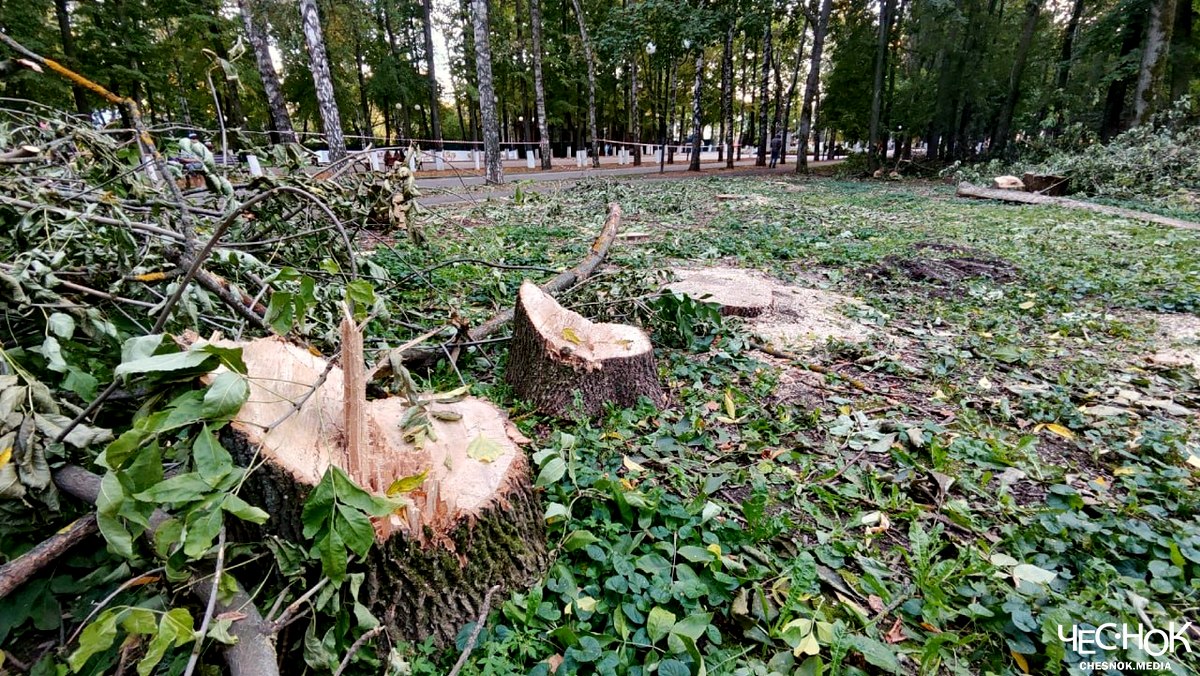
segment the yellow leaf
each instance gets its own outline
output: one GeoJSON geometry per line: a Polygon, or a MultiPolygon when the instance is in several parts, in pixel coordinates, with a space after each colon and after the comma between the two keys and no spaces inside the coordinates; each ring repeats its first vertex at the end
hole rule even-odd
{"type": "Polygon", "coordinates": [[[1035,301],[1027,301],[1022,303],[1017,306],[1021,309],[1025,310],[1032,309],[1036,305],[1035,301]]]}
{"type": "Polygon", "coordinates": [[[0,452],[0,468],[2,468],[8,464],[11,460],[12,452],[12,447],[9,447],[0,452]]]}
{"type": "Polygon", "coordinates": [[[1186,461],[1188,464],[1200,470],[1200,456],[1199,456],[1190,453],[1186,461]]]}
{"type": "Polygon", "coordinates": [[[160,281],[165,279],[166,275],[164,272],[158,271],[160,272],[153,272],[135,276],[134,280],[146,283],[160,281]]]}
{"type": "Polygon", "coordinates": [[[632,349],[633,341],[628,339],[620,339],[616,341],[618,345],[627,350],[632,349]]]}
{"type": "Polygon", "coordinates": [[[1075,438],[1074,432],[1062,425],[1055,423],[1050,423],[1045,425],[1045,429],[1046,429],[1055,434],[1066,439],[1071,440],[1075,438]]]}
{"type": "Polygon", "coordinates": [[[731,391],[727,389],[724,394],[724,406],[726,414],[730,418],[736,418],[736,408],[732,396],[731,391]]]}
{"type": "Polygon", "coordinates": [[[848,405],[840,405],[837,409],[841,415],[848,415],[851,411],[851,407],[848,405]]]}
{"type": "Polygon", "coordinates": [[[563,338],[575,345],[580,345],[582,342],[582,338],[572,326],[563,328],[561,333],[563,338]]]}
{"type": "Polygon", "coordinates": [[[623,465],[625,469],[631,472],[643,472],[647,468],[632,460],[627,456],[623,456],[623,465]]]}
{"type": "MultiPolygon", "coordinates": [[[[1114,470],[1113,473],[1114,476],[1127,476],[1136,474],[1137,470],[1131,467],[1122,467],[1114,470]]],[[[1196,458],[1193,455],[1192,458],[1196,458]]]]}
{"type": "Polygon", "coordinates": [[[594,597],[585,596],[577,599],[574,603],[576,608],[582,611],[589,612],[593,612],[597,605],[597,601],[594,597]]]}
{"type": "Polygon", "coordinates": [[[722,549],[720,545],[716,543],[712,543],[705,548],[719,558],[722,554],[722,549]]]}
{"type": "Polygon", "coordinates": [[[386,492],[388,497],[394,497],[399,494],[411,492],[420,486],[428,476],[428,468],[419,474],[401,478],[394,481],[389,487],[386,492]]]}
{"type": "Polygon", "coordinates": [[[467,455],[472,458],[486,463],[490,463],[503,455],[505,449],[501,445],[482,434],[478,434],[470,443],[466,451],[467,455]]]}
{"type": "Polygon", "coordinates": [[[1028,674],[1030,673],[1028,663],[1025,657],[1019,653],[1010,649],[1010,652],[1014,660],[1023,673],[1028,674]]]}

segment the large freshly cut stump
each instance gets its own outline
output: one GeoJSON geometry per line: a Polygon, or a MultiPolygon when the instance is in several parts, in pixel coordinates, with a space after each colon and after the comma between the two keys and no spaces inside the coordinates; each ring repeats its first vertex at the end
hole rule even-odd
{"type": "Polygon", "coordinates": [[[771,286],[754,279],[748,278],[745,271],[725,268],[689,269],[680,269],[673,270],[679,280],[665,286],[666,290],[687,295],[695,299],[718,304],[721,314],[726,316],[757,317],[770,309],[774,302],[771,286]]]}
{"type": "Polygon", "coordinates": [[[549,295],[530,282],[524,282],[520,288],[513,321],[513,335],[505,378],[517,395],[532,402],[542,412],[558,416],[586,415],[595,416],[601,413],[606,403],[627,407],[634,405],[642,395],[661,405],[665,398],[658,381],[651,340],[642,330],[628,325],[595,323],[561,306],[549,295]]]}
{"type": "MultiPolygon", "coordinates": [[[[374,613],[393,629],[393,637],[416,641],[432,637],[439,646],[450,645],[463,624],[476,620],[488,590],[496,584],[507,590],[527,583],[544,571],[547,562],[542,511],[532,488],[529,464],[520,444],[527,442],[499,409],[483,399],[468,397],[453,402],[423,401],[428,426],[423,443],[413,444],[401,426],[411,402],[401,396],[369,401],[352,393],[362,388],[361,367],[344,370],[279,337],[244,343],[223,343],[242,347],[250,384],[250,397],[237,416],[226,440],[238,462],[255,468],[240,495],[272,515],[263,532],[303,544],[301,512],[305,498],[333,463],[365,489],[382,495],[397,479],[428,473],[420,486],[408,495],[415,507],[375,521],[376,543],[368,556],[366,592],[374,613]],[[351,447],[357,447],[357,457],[347,457],[351,447]]],[[[355,352],[343,337],[343,355],[355,352]]]]}

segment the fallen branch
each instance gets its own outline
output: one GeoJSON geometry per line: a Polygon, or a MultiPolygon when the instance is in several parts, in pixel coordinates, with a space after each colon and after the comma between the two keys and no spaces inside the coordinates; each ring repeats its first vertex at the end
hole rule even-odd
{"type": "Polygon", "coordinates": [[[1072,199],[1018,191],[983,188],[965,182],[958,184],[957,196],[1026,204],[1048,205],[1085,210],[1128,219],[1154,223],[1176,228],[1196,230],[1200,230],[1200,223],[1193,222],[1145,212],[1072,199]]]}
{"type": "Polygon", "coordinates": [[[72,523],[24,554],[0,567],[0,599],[4,598],[70,549],[98,530],[95,514],[88,514],[72,523]]]}
{"type": "MultiPolygon", "coordinates": [[[[609,212],[602,229],[590,248],[588,254],[575,266],[559,274],[538,288],[551,295],[564,290],[588,278],[605,258],[616,236],[621,224],[622,212],[619,204],[613,202],[609,207],[609,212]]],[[[476,342],[488,337],[513,320],[515,309],[508,309],[496,315],[482,324],[470,330],[463,336],[464,342],[476,342]]],[[[445,356],[444,348],[453,348],[459,341],[453,341],[439,346],[417,348],[404,352],[404,362],[425,363],[435,361],[445,356]]]]}
{"type": "MultiPolygon", "coordinates": [[[[224,647],[224,655],[231,676],[278,676],[279,672],[272,629],[260,614],[249,595],[235,580],[235,588],[227,600],[217,599],[214,611],[217,616],[227,613],[235,613],[243,617],[233,623],[228,633],[236,639],[236,644],[224,647]]],[[[54,482],[62,492],[94,505],[99,495],[101,479],[98,475],[76,466],[68,465],[54,472],[54,482]]],[[[213,585],[219,584],[216,577],[202,579],[192,586],[193,594],[206,604],[213,598],[213,585]]],[[[157,509],[150,517],[148,533],[152,533],[170,516],[157,509]]]]}
{"type": "Polygon", "coordinates": [[[488,615],[489,614],[492,595],[500,589],[500,585],[495,585],[489,589],[485,595],[480,614],[461,654],[450,672],[447,676],[456,676],[464,666],[477,641],[488,615]]]}
{"type": "Polygon", "coordinates": [[[386,629],[383,625],[379,625],[363,634],[353,643],[337,669],[332,676],[341,676],[348,667],[353,657],[364,644],[386,629]]]}

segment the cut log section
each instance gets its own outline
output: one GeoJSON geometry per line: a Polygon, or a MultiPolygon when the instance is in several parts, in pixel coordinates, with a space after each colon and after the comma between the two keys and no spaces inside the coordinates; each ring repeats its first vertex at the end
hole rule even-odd
{"type": "Polygon", "coordinates": [[[438,646],[450,645],[463,625],[475,619],[489,588],[498,584],[509,590],[540,576],[547,564],[542,511],[532,488],[529,465],[521,444],[526,442],[502,411],[483,399],[468,397],[452,402],[422,401],[428,425],[423,443],[414,443],[401,426],[411,406],[407,398],[395,397],[369,401],[347,408],[344,401],[360,386],[354,377],[298,346],[277,337],[220,345],[242,347],[250,384],[250,396],[226,434],[226,442],[238,463],[255,468],[240,495],[272,516],[259,535],[272,534],[292,542],[303,543],[301,513],[305,497],[334,463],[360,485],[377,494],[385,492],[395,480],[428,473],[422,484],[409,495],[414,507],[375,521],[376,543],[367,558],[367,588],[371,609],[394,630],[393,637],[417,642],[431,637],[438,646]],[[359,458],[351,463],[347,457],[347,436],[358,437],[359,458]],[[358,425],[344,423],[348,416],[358,417],[358,425]]]}
{"type": "Polygon", "coordinates": [[[1051,196],[1063,196],[1067,194],[1069,185],[1069,179],[1063,176],[1048,174],[1038,174],[1030,172],[1025,172],[1022,178],[1022,182],[1026,191],[1051,196]]]}
{"type": "Polygon", "coordinates": [[[576,415],[595,416],[601,414],[607,402],[626,408],[635,405],[642,395],[661,405],[666,399],[659,383],[650,339],[641,329],[628,325],[595,323],[561,306],[548,294],[527,280],[520,289],[514,315],[513,335],[505,377],[518,396],[530,401],[543,413],[564,417],[576,415]]]}

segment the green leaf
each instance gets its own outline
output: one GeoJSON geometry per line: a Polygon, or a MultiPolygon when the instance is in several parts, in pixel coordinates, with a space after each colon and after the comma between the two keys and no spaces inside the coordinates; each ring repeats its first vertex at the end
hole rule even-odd
{"type": "Polygon", "coordinates": [[[544,467],[540,471],[535,483],[536,486],[543,487],[551,485],[557,482],[565,475],[567,465],[563,458],[556,456],[548,461],[544,467]]]}
{"type": "Polygon", "coordinates": [[[356,321],[362,321],[366,316],[368,311],[376,302],[375,290],[370,283],[364,280],[356,280],[346,284],[345,293],[347,303],[351,308],[356,321]]]}
{"type": "Polygon", "coordinates": [[[656,606],[648,613],[646,625],[646,631],[653,644],[656,643],[668,634],[675,625],[676,619],[674,614],[660,606],[656,606]]]}
{"type": "Polygon", "coordinates": [[[573,551],[582,548],[600,540],[589,531],[579,530],[575,530],[563,540],[563,548],[567,551],[573,551]]]}
{"type": "Polygon", "coordinates": [[[331,516],[335,501],[333,470],[332,466],[325,474],[306,500],[302,510],[303,537],[312,538],[324,527],[331,516]]]}
{"type": "Polygon", "coordinates": [[[190,472],[171,477],[142,492],[135,495],[138,500],[159,503],[180,503],[198,500],[210,492],[212,488],[202,477],[200,473],[190,472]]]}
{"type": "Polygon", "coordinates": [[[164,656],[167,649],[180,646],[195,639],[195,632],[193,628],[193,620],[187,609],[175,608],[162,615],[157,632],[152,639],[143,658],[137,665],[137,672],[139,676],[149,676],[164,656]]]}
{"type": "Polygon", "coordinates": [[[686,664],[678,660],[671,658],[661,660],[658,665],[657,676],[691,676],[691,673],[686,664]]]}
{"type": "Polygon", "coordinates": [[[335,518],[334,529],[339,535],[347,547],[360,556],[366,555],[374,542],[374,529],[369,519],[364,513],[346,505],[339,505],[335,518]]]}
{"type": "Polygon", "coordinates": [[[244,376],[230,371],[226,371],[217,375],[205,393],[203,400],[202,412],[205,417],[217,418],[234,415],[238,412],[249,396],[249,386],[244,376]]]}
{"type": "Polygon", "coordinates": [[[269,520],[269,514],[260,508],[251,505],[235,494],[229,494],[223,500],[221,506],[223,510],[235,516],[241,520],[261,525],[269,520]]]}
{"type": "Polygon", "coordinates": [[[210,486],[215,486],[233,469],[233,460],[231,455],[220,443],[207,424],[202,426],[193,443],[192,452],[194,465],[201,478],[210,486]]]}
{"type": "Polygon", "coordinates": [[[193,347],[194,350],[217,356],[221,364],[237,374],[246,375],[248,370],[243,357],[243,347],[225,347],[209,343],[203,343],[193,347]]]}
{"type": "Polygon", "coordinates": [[[322,564],[322,572],[336,584],[341,582],[345,577],[348,564],[345,544],[342,540],[336,529],[329,529],[324,537],[319,540],[315,547],[318,556],[322,564]]]}
{"type": "Polygon", "coordinates": [[[704,634],[706,630],[711,623],[712,613],[694,613],[675,623],[671,630],[672,633],[688,637],[694,640],[699,640],[704,634]]]}
{"type": "Polygon", "coordinates": [[[695,563],[706,563],[712,561],[715,556],[713,552],[705,548],[694,545],[688,545],[678,548],[678,554],[689,561],[695,563]]]}
{"type": "Polygon", "coordinates": [[[294,312],[294,296],[291,292],[277,291],[272,293],[268,306],[265,320],[275,332],[283,335],[289,333],[293,327],[295,319],[294,312]]]}
{"type": "Polygon", "coordinates": [[[69,367],[62,355],[61,347],[57,339],[52,336],[46,336],[40,349],[41,353],[47,362],[47,367],[51,370],[56,372],[63,373],[67,371],[69,367]]]}
{"type": "Polygon", "coordinates": [[[74,318],[68,314],[62,313],[52,313],[47,321],[47,326],[50,331],[59,338],[66,340],[70,340],[74,333],[76,326],[74,318]]]}
{"type": "Polygon", "coordinates": [[[545,511],[544,518],[547,522],[552,522],[569,517],[570,513],[568,508],[564,505],[560,503],[549,503],[545,511]]]}
{"type": "Polygon", "coordinates": [[[863,635],[852,635],[847,637],[849,644],[863,655],[867,662],[876,667],[894,673],[899,673],[900,667],[895,652],[888,646],[879,641],[863,635]]]}
{"type": "Polygon", "coordinates": [[[133,544],[133,537],[122,522],[116,516],[97,514],[97,524],[108,545],[109,550],[115,554],[126,559],[134,559],[133,544]]]}
{"type": "Polygon", "coordinates": [[[164,334],[152,334],[131,338],[125,341],[122,346],[122,351],[121,362],[124,363],[132,362],[152,356],[163,342],[164,334]]]}
{"type": "Polygon", "coordinates": [[[155,355],[120,364],[114,371],[114,376],[124,376],[134,374],[184,372],[210,370],[219,361],[214,355],[201,351],[187,351],[155,355]]]}
{"type": "Polygon", "coordinates": [[[330,470],[333,476],[333,485],[337,501],[351,506],[369,515],[378,516],[386,516],[404,503],[398,501],[393,501],[372,495],[352,481],[341,469],[331,465],[330,470]]]}
{"type": "Polygon", "coordinates": [[[121,622],[122,627],[128,634],[152,634],[156,632],[157,624],[155,614],[151,610],[144,608],[131,608],[125,615],[121,622]]]}
{"type": "Polygon", "coordinates": [[[74,673],[80,671],[91,657],[110,648],[115,640],[117,633],[116,627],[123,609],[111,608],[103,612],[97,617],[80,633],[79,646],[68,658],[68,665],[74,673]]]}
{"type": "Polygon", "coordinates": [[[504,454],[505,450],[502,446],[482,433],[478,433],[475,437],[469,444],[466,450],[468,457],[487,463],[493,462],[504,454]]]}
{"type": "Polygon", "coordinates": [[[212,546],[213,541],[217,536],[223,523],[222,510],[214,509],[198,509],[189,514],[186,522],[184,544],[184,554],[191,559],[201,558],[212,546]]]}

